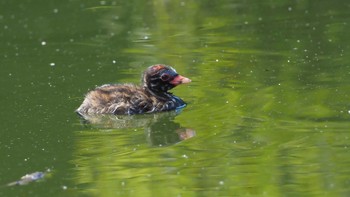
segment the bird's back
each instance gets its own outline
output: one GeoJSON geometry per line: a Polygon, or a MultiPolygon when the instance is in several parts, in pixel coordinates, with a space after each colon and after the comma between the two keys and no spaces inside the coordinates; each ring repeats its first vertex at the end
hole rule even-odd
{"type": "Polygon", "coordinates": [[[166,99],[162,99],[151,94],[147,91],[145,91],[142,87],[129,84],[119,85],[121,84],[108,84],[99,87],[87,93],[85,99],[80,107],[76,111],[80,114],[115,114],[126,115],[147,113],[163,111],[173,110],[180,106],[186,105],[181,99],[180,99],[171,95],[166,99]]]}
{"type": "Polygon", "coordinates": [[[98,87],[87,93],[84,100],[82,104],[77,110],[78,113],[83,114],[135,114],[135,105],[143,108],[147,108],[147,104],[143,104],[136,99],[138,98],[145,102],[148,101],[147,103],[152,102],[141,88],[137,86],[128,84],[123,85],[117,84],[109,84],[98,87]]]}

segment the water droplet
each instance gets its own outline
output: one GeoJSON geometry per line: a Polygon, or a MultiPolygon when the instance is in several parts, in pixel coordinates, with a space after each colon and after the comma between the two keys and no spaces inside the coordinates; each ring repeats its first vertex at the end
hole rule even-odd
{"type": "Polygon", "coordinates": [[[64,190],[67,190],[68,187],[64,185],[65,186],[62,186],[63,191],[64,190]]]}
{"type": "Polygon", "coordinates": [[[50,66],[53,66],[51,67],[55,66],[55,63],[50,63],[50,66]]]}
{"type": "Polygon", "coordinates": [[[42,41],[41,44],[43,46],[45,46],[47,43],[44,41],[42,41]]]}

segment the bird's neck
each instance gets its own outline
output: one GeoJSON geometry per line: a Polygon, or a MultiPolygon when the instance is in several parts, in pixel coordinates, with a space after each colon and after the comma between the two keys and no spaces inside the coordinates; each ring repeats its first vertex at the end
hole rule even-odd
{"type": "Polygon", "coordinates": [[[145,91],[146,92],[155,97],[161,100],[166,101],[173,98],[173,97],[172,93],[168,92],[161,91],[157,91],[149,89],[147,86],[144,86],[143,88],[145,91]]]}

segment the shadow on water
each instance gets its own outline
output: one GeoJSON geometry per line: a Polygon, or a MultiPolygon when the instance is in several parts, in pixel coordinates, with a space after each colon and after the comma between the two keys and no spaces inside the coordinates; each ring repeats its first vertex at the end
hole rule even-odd
{"type": "Polygon", "coordinates": [[[189,128],[184,128],[178,123],[174,121],[175,117],[180,112],[164,112],[162,113],[150,114],[134,115],[132,116],[114,115],[101,114],[97,115],[85,115],[81,118],[81,122],[85,128],[95,128],[103,130],[111,130],[115,129],[119,130],[128,129],[144,128],[144,131],[147,142],[152,146],[164,146],[171,145],[190,138],[194,137],[196,134],[194,130],[189,128]]]}

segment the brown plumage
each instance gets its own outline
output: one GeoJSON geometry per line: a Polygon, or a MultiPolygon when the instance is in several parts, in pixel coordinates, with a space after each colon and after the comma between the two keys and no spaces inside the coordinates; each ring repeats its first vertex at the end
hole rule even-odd
{"type": "Polygon", "coordinates": [[[138,86],[130,84],[107,84],[99,87],[87,93],[85,99],[81,105],[76,111],[80,115],[84,116],[84,114],[113,114],[126,115],[148,113],[173,110],[181,108],[187,105],[185,102],[168,91],[178,85],[184,83],[188,83],[192,80],[177,74],[175,70],[169,66],[158,64],[149,67],[144,73],[142,79],[142,86],[138,86]]]}

